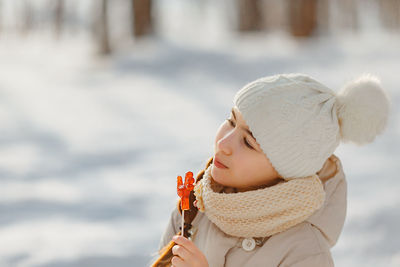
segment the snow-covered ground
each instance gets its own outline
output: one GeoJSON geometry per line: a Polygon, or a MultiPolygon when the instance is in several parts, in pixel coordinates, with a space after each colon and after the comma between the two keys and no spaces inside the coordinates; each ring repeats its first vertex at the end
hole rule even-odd
{"type": "MultiPolygon", "coordinates": [[[[176,177],[190,170],[197,173],[213,153],[214,135],[219,125],[229,114],[234,94],[246,83],[262,76],[286,72],[303,72],[311,75],[334,90],[339,90],[344,83],[364,72],[379,74],[394,103],[386,132],[373,143],[362,147],[349,144],[341,144],[335,153],[342,161],[348,183],[348,212],[343,232],[332,252],[336,266],[400,266],[400,197],[399,193],[400,131],[400,83],[397,75],[400,65],[400,36],[376,30],[355,35],[343,33],[309,40],[295,41],[283,33],[237,35],[209,25],[218,16],[203,10],[210,18],[207,23],[191,25],[199,31],[184,31],[174,24],[155,37],[135,42],[127,49],[122,49],[108,59],[94,58],[92,45],[86,36],[66,37],[57,42],[47,34],[37,33],[25,38],[0,35],[0,121],[2,128],[0,142],[0,266],[37,267],[86,266],[147,266],[176,203],[176,177]]],[[[168,16],[175,16],[180,11],[171,9],[168,16]]]]}

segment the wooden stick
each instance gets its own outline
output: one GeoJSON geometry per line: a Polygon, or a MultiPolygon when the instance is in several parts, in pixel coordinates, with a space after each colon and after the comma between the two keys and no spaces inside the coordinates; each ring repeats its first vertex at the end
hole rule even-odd
{"type": "Polygon", "coordinates": [[[184,236],[184,214],[185,210],[183,208],[182,210],[182,225],[181,232],[181,236],[184,236]]]}

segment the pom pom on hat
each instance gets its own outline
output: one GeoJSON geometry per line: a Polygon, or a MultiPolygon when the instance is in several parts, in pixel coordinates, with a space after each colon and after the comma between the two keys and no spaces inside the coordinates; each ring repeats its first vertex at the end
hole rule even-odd
{"type": "Polygon", "coordinates": [[[358,145],[370,143],[374,140],[376,136],[383,132],[387,124],[390,105],[389,97],[382,88],[380,80],[377,77],[370,74],[365,74],[345,85],[337,94],[337,114],[340,126],[341,141],[346,142],[351,141],[358,145]]]}

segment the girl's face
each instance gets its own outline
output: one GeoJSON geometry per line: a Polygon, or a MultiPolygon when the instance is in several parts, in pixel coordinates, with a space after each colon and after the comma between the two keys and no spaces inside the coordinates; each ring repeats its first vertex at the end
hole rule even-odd
{"type": "Polygon", "coordinates": [[[281,180],[280,176],[273,167],[268,159],[253,136],[236,105],[232,110],[230,118],[224,121],[219,128],[216,134],[214,146],[215,155],[214,156],[214,164],[212,164],[211,175],[216,182],[222,185],[237,188],[239,192],[251,190],[266,186],[270,186],[275,184],[281,180]],[[221,167],[216,161],[222,163],[226,168],[221,167]]]}

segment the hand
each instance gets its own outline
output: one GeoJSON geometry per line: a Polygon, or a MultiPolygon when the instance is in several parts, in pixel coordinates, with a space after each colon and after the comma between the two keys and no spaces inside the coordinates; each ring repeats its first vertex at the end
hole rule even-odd
{"type": "Polygon", "coordinates": [[[207,267],[209,266],[206,258],[196,245],[190,240],[185,237],[175,235],[172,240],[177,244],[172,249],[172,253],[177,256],[173,257],[171,262],[173,267],[207,267]]]}

